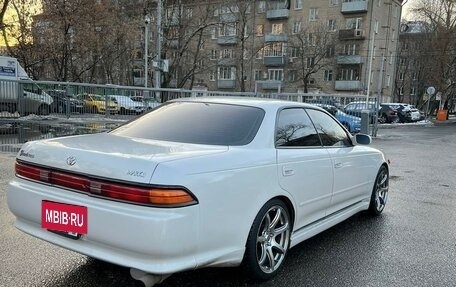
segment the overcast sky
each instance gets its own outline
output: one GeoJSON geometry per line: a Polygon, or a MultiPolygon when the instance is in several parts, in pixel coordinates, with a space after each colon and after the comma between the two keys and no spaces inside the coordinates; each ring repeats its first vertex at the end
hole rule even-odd
{"type": "Polygon", "coordinates": [[[402,17],[410,20],[409,9],[413,8],[414,4],[415,4],[419,1],[417,0],[408,0],[404,6],[403,5],[402,17]]]}

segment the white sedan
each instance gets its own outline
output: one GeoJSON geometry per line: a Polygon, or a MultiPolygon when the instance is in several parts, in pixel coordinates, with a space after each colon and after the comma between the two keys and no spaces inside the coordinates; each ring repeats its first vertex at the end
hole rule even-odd
{"type": "Polygon", "coordinates": [[[370,144],[370,136],[360,134],[353,136],[330,114],[318,107],[299,103],[270,100],[224,98],[197,98],[172,101],[135,120],[108,133],[57,138],[26,143],[17,155],[16,176],[8,185],[8,206],[15,216],[17,228],[31,235],[65,248],[96,258],[131,268],[132,277],[153,283],[162,280],[164,276],[180,271],[211,266],[236,266],[243,264],[255,279],[271,279],[283,265],[288,249],[363,210],[377,216],[383,211],[388,197],[388,165],[381,151],[359,144],[370,144]]]}

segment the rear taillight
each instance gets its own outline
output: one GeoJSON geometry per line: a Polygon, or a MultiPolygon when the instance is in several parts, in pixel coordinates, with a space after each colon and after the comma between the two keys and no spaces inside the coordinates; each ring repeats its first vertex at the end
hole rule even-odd
{"type": "Polygon", "coordinates": [[[170,188],[151,186],[139,186],[131,184],[114,182],[114,181],[94,179],[88,176],[80,175],[59,171],[52,170],[48,168],[22,163],[24,162],[16,162],[15,169],[17,176],[50,184],[61,187],[83,192],[101,197],[141,204],[162,207],[179,207],[192,205],[197,203],[196,199],[184,188],[170,188]]]}

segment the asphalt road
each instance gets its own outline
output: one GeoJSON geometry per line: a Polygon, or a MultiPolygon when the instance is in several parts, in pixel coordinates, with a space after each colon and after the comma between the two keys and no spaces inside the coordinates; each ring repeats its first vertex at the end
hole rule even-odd
{"type": "MultiPolygon", "coordinates": [[[[380,130],[372,145],[382,150],[391,161],[390,197],[385,211],[380,217],[372,218],[363,213],[359,214],[321,234],[306,241],[291,250],[281,273],[273,280],[259,284],[249,280],[239,268],[205,269],[175,274],[162,283],[159,287],[182,286],[372,286],[456,286],[456,123],[433,126],[406,126],[380,130]]],[[[3,153],[0,157],[0,286],[137,286],[137,282],[130,278],[128,269],[95,260],[88,259],[84,256],[59,248],[19,232],[13,226],[14,217],[9,213],[6,204],[5,185],[13,176],[14,155],[3,153]]]]}

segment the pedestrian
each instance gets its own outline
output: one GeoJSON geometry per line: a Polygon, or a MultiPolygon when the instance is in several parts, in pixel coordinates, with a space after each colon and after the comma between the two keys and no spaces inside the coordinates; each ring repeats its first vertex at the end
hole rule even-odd
{"type": "Polygon", "coordinates": [[[446,120],[450,119],[449,118],[448,102],[448,98],[447,98],[444,103],[443,110],[446,111],[446,120]]]}

